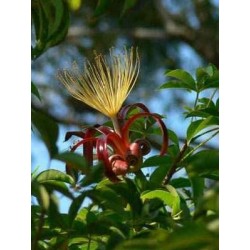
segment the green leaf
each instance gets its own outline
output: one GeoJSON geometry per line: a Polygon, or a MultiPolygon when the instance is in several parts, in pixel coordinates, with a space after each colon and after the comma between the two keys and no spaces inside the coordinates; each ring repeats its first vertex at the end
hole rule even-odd
{"type": "Polygon", "coordinates": [[[69,208],[69,213],[68,211],[69,219],[69,225],[73,225],[72,224],[75,219],[76,218],[80,216],[80,214],[78,214],[78,211],[82,205],[85,198],[86,198],[87,194],[87,192],[82,192],[80,195],[73,200],[69,208]]]}
{"type": "Polygon", "coordinates": [[[208,66],[203,68],[199,68],[196,70],[196,74],[197,84],[199,91],[200,91],[211,88],[219,88],[219,72],[215,66],[211,64],[208,66]]]}
{"type": "Polygon", "coordinates": [[[37,88],[33,82],[31,82],[31,93],[34,94],[41,102],[41,98],[39,92],[37,88]]]}
{"type": "Polygon", "coordinates": [[[116,212],[120,214],[123,214],[125,205],[121,197],[113,190],[110,187],[106,186],[101,187],[103,188],[99,188],[95,190],[90,191],[89,196],[92,200],[96,202],[100,207],[104,209],[108,209],[116,212]]]}
{"type": "Polygon", "coordinates": [[[73,196],[68,187],[65,183],[60,181],[49,180],[45,182],[43,182],[43,186],[49,191],[54,192],[52,191],[56,191],[71,199],[73,199],[73,196]]]}
{"type": "Polygon", "coordinates": [[[169,138],[174,144],[179,145],[179,141],[178,137],[175,132],[169,129],[168,130],[168,134],[169,138]]]}
{"type": "Polygon", "coordinates": [[[49,21],[48,33],[47,42],[47,48],[57,45],[60,42],[66,37],[68,29],[69,23],[69,15],[68,6],[65,0],[51,0],[47,2],[51,2],[50,3],[45,5],[46,1],[41,1],[43,2],[43,6],[47,15],[47,17],[49,21]]]}
{"type": "Polygon", "coordinates": [[[50,202],[50,197],[48,192],[44,186],[42,185],[41,185],[38,187],[39,193],[37,197],[38,200],[42,207],[43,208],[46,210],[49,208],[50,202]]]}
{"type": "Polygon", "coordinates": [[[54,156],[53,158],[64,162],[71,167],[77,170],[81,171],[85,174],[88,173],[89,169],[84,158],[84,157],[79,154],[72,152],[65,152],[54,156]]]}
{"type": "Polygon", "coordinates": [[[90,169],[86,175],[82,180],[80,183],[81,187],[87,186],[92,184],[97,183],[104,177],[104,169],[102,165],[100,164],[99,164],[90,168],[90,169]]]}
{"type": "MultiPolygon", "coordinates": [[[[184,88],[196,91],[196,85],[195,81],[191,75],[187,72],[183,70],[179,69],[175,69],[177,70],[172,70],[167,72],[166,75],[166,76],[174,78],[178,80],[179,81],[175,83],[177,88],[184,88]]],[[[168,83],[164,84],[165,85],[164,88],[169,87],[169,86],[174,87],[174,81],[170,82],[171,83],[167,87],[168,83]]],[[[163,86],[159,87],[162,88],[163,88],[163,86]]]]}
{"type": "Polygon", "coordinates": [[[142,166],[142,167],[146,167],[157,166],[164,164],[169,164],[167,163],[171,162],[171,158],[168,156],[152,156],[145,160],[142,166]]]}
{"type": "Polygon", "coordinates": [[[153,173],[151,174],[150,178],[150,182],[155,183],[153,184],[158,184],[159,186],[161,185],[169,170],[172,164],[173,163],[169,162],[165,164],[163,164],[155,169],[153,173]]]}
{"type": "Polygon", "coordinates": [[[171,192],[168,192],[164,190],[156,190],[147,192],[143,192],[141,196],[141,198],[144,202],[147,199],[153,199],[157,198],[163,201],[163,203],[171,208],[172,208],[172,215],[174,216],[180,212],[180,199],[177,193],[173,187],[171,187],[171,192]]]}
{"type": "Polygon", "coordinates": [[[178,81],[170,80],[172,81],[169,81],[163,84],[159,87],[160,91],[161,89],[174,88],[179,88],[189,90],[189,85],[186,84],[186,83],[178,81]]]}
{"type": "Polygon", "coordinates": [[[46,170],[37,175],[35,179],[38,183],[45,183],[49,181],[58,181],[63,182],[74,185],[74,180],[71,176],[64,173],[58,170],[53,169],[49,169],[47,170],[46,170]]]}
{"type": "Polygon", "coordinates": [[[151,230],[150,233],[143,237],[139,237],[137,236],[131,239],[122,242],[114,249],[119,250],[125,250],[129,249],[134,250],[150,250],[148,249],[160,250],[164,249],[169,250],[199,250],[204,249],[215,250],[219,249],[218,235],[211,232],[203,225],[193,223],[189,223],[182,226],[176,227],[175,230],[167,230],[160,228],[155,230],[151,230]]]}
{"type": "Polygon", "coordinates": [[[67,33],[69,24],[69,14],[67,2],[63,0],[32,0],[32,21],[34,25],[35,32],[36,38],[35,45],[32,49],[32,59],[36,59],[47,49],[57,44],[62,41],[65,37],[67,33]]]}
{"type": "Polygon", "coordinates": [[[187,178],[180,177],[178,178],[172,179],[170,182],[170,184],[176,188],[180,188],[189,187],[191,186],[190,180],[187,178]]]}
{"type": "Polygon", "coordinates": [[[202,109],[192,111],[187,113],[186,116],[186,118],[191,117],[197,117],[206,118],[210,116],[219,117],[219,110],[216,108],[200,108],[202,109]]]}
{"type": "Polygon", "coordinates": [[[134,215],[138,215],[141,213],[142,205],[142,204],[139,193],[135,185],[131,179],[126,178],[126,183],[122,183],[122,182],[115,185],[114,184],[108,185],[108,187],[115,191],[117,194],[121,195],[121,196],[124,200],[126,202],[131,206],[131,209],[134,215]]]}
{"type": "Polygon", "coordinates": [[[204,194],[205,182],[204,178],[198,177],[194,177],[190,176],[190,180],[192,189],[193,199],[195,206],[197,206],[197,205],[201,200],[204,194]]]}
{"type": "Polygon", "coordinates": [[[32,123],[36,128],[39,132],[41,137],[45,144],[49,152],[50,156],[52,156],[58,153],[58,149],[56,143],[58,136],[58,134],[59,132],[57,123],[55,122],[50,118],[44,114],[32,110],[31,119],[32,119],[32,123]]]}
{"type": "Polygon", "coordinates": [[[204,119],[195,121],[190,124],[187,130],[187,139],[189,143],[198,133],[204,129],[209,127],[210,126],[218,125],[219,123],[218,117],[210,116],[204,119]]]}
{"type": "Polygon", "coordinates": [[[217,150],[203,150],[189,157],[186,167],[190,175],[195,176],[206,177],[211,179],[215,179],[215,180],[219,178],[219,151],[217,150]]]}

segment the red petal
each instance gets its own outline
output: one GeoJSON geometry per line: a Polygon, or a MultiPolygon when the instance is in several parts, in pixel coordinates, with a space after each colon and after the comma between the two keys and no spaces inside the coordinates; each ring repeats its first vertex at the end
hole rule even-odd
{"type": "Polygon", "coordinates": [[[168,134],[167,129],[165,125],[158,114],[152,113],[138,113],[131,117],[124,125],[122,129],[122,134],[124,141],[128,142],[129,140],[129,129],[133,122],[138,119],[142,117],[153,117],[158,123],[161,129],[163,137],[163,142],[161,150],[160,155],[164,155],[166,153],[168,146],[168,134]]]}
{"type": "Polygon", "coordinates": [[[127,115],[131,110],[135,108],[139,108],[146,113],[149,112],[147,113],[151,112],[149,110],[144,104],[140,103],[136,103],[131,105],[127,105],[123,107],[122,107],[118,114],[118,119],[125,120],[127,115]]]}

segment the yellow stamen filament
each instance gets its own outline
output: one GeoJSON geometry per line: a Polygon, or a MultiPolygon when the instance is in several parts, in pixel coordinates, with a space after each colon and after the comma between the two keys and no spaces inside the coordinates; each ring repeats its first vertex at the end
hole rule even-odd
{"type": "Polygon", "coordinates": [[[124,48],[124,54],[115,55],[113,49],[110,49],[110,64],[103,55],[97,55],[93,63],[87,61],[84,66],[83,72],[80,72],[77,64],[73,65],[72,69],[63,69],[58,72],[58,79],[62,82],[73,97],[81,101],[102,113],[112,119],[116,116],[126,98],[132,89],[138,76],[140,64],[140,62],[137,49],[134,56],[134,49],[132,48],[128,51],[124,48]]]}

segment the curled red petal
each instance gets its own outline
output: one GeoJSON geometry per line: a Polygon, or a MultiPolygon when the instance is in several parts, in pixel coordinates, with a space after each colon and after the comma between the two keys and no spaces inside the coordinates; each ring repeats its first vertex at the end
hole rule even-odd
{"type": "Polygon", "coordinates": [[[140,103],[134,103],[134,104],[123,106],[125,107],[122,107],[118,114],[118,119],[124,120],[124,118],[125,120],[127,115],[132,109],[139,108],[146,113],[149,112],[147,113],[151,112],[149,110],[144,104],[140,103]]]}
{"type": "Polygon", "coordinates": [[[122,135],[125,142],[128,142],[129,140],[129,129],[131,125],[132,125],[134,121],[142,117],[151,117],[155,119],[158,123],[161,129],[163,138],[163,142],[162,147],[160,153],[160,155],[164,155],[167,151],[168,145],[168,134],[167,129],[161,118],[158,114],[145,112],[147,113],[140,113],[136,114],[129,119],[124,125],[122,129],[122,135]]]}

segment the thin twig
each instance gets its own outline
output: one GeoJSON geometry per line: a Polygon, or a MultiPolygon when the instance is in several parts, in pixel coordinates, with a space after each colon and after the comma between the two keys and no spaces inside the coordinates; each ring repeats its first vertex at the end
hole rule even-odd
{"type": "Polygon", "coordinates": [[[182,148],[177,157],[173,163],[166,176],[163,181],[163,185],[167,185],[175,172],[178,166],[178,163],[181,161],[184,154],[188,146],[188,144],[186,140],[182,148]]]}

